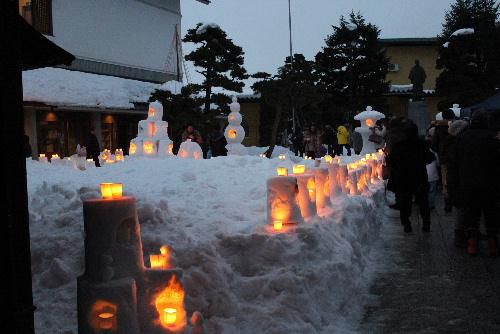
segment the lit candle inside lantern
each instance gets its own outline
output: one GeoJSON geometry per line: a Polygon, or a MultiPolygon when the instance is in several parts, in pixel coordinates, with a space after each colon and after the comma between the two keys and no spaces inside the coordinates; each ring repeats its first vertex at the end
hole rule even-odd
{"type": "Polygon", "coordinates": [[[279,231],[281,231],[283,228],[283,222],[281,221],[274,221],[273,224],[274,230],[279,231]]]}
{"type": "Polygon", "coordinates": [[[293,166],[293,173],[296,174],[304,174],[305,172],[305,165],[301,164],[297,164],[293,166]]]}
{"type": "Polygon", "coordinates": [[[285,167],[279,167],[278,166],[277,171],[278,176],[288,176],[288,169],[285,167]]]}
{"type": "Polygon", "coordinates": [[[115,198],[121,198],[123,194],[123,184],[121,183],[112,183],[111,187],[112,193],[112,197],[115,198]]]}
{"type": "Polygon", "coordinates": [[[174,308],[166,308],[165,307],[163,317],[164,315],[164,322],[168,325],[173,325],[176,323],[177,317],[177,310],[174,308]]]}
{"type": "Polygon", "coordinates": [[[144,153],[148,154],[150,155],[154,153],[155,151],[154,143],[149,141],[145,141],[143,145],[143,149],[144,153]]]}
{"type": "Polygon", "coordinates": [[[329,155],[326,155],[325,158],[325,162],[329,163],[333,163],[333,157],[329,155]]]}
{"type": "Polygon", "coordinates": [[[229,138],[236,138],[237,136],[237,131],[233,129],[229,130],[228,134],[229,138]]]}
{"type": "Polygon", "coordinates": [[[43,154],[38,155],[41,157],[45,157],[45,154],[41,153],[43,154]]]}
{"type": "Polygon", "coordinates": [[[167,269],[167,257],[161,254],[152,254],[148,257],[150,257],[150,261],[151,269],[167,269]]]}
{"type": "Polygon", "coordinates": [[[112,199],[113,197],[112,187],[112,183],[101,183],[100,186],[101,190],[101,194],[104,199],[112,199]]]}
{"type": "Polygon", "coordinates": [[[279,155],[278,159],[279,158],[281,160],[286,160],[286,155],[283,154],[279,155]]]}
{"type": "Polygon", "coordinates": [[[169,144],[168,149],[168,153],[169,155],[173,155],[173,144],[169,144]]]}
{"type": "Polygon", "coordinates": [[[99,314],[98,313],[99,323],[99,329],[105,330],[109,330],[113,329],[114,326],[113,325],[115,314],[108,312],[104,312],[99,314]]]}
{"type": "Polygon", "coordinates": [[[137,145],[135,143],[131,143],[130,146],[129,150],[129,154],[132,155],[136,154],[137,150],[137,145]]]}

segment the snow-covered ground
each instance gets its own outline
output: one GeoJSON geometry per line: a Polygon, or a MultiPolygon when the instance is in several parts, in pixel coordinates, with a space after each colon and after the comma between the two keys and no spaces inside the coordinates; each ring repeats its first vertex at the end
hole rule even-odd
{"type": "Polygon", "coordinates": [[[198,309],[204,315],[207,333],[353,333],[361,315],[374,267],[374,250],[381,223],[382,191],[376,191],[370,196],[346,197],[336,200],[334,213],[325,218],[314,218],[297,228],[294,233],[274,235],[266,231],[266,178],[274,176],[279,160],[247,156],[196,161],[175,159],[161,160],[142,158],[130,159],[123,163],[82,171],[63,166],[54,166],[27,160],[34,298],[37,309],[35,313],[37,333],[77,333],[76,296],[76,277],[83,272],[83,231],[82,200],[99,197],[98,186],[100,182],[124,182],[124,194],[136,196],[145,254],[156,253],[161,245],[168,244],[174,248],[176,265],[184,270],[183,281],[186,291],[186,303],[188,314],[198,309]]]}

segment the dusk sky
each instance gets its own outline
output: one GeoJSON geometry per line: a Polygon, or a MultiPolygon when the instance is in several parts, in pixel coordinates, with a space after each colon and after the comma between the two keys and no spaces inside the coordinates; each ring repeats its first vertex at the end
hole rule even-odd
{"type": "MultiPolygon", "coordinates": [[[[450,7],[452,0],[292,0],[293,45],[294,53],[303,53],[307,58],[311,58],[323,47],[325,38],[332,32],[331,26],[338,24],[341,15],[348,15],[352,10],[361,12],[369,22],[376,24],[381,30],[381,37],[386,38],[409,37],[434,37],[440,32],[445,13],[450,7]]],[[[183,36],[189,28],[193,27],[199,22],[214,22],[220,25],[237,44],[243,47],[245,54],[245,65],[249,73],[260,71],[274,73],[289,53],[288,34],[288,0],[212,0],[211,5],[204,5],[194,0],[182,0],[183,26],[183,36]]],[[[197,81],[193,66],[188,66],[193,81],[197,81]]],[[[185,44],[183,49],[185,53],[193,49],[192,45],[185,44]]]]}

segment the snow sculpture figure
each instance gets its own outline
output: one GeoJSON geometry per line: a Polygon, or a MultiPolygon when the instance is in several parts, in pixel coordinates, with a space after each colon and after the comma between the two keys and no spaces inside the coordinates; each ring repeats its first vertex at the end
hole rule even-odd
{"type": "Polygon", "coordinates": [[[385,115],[372,109],[372,106],[367,106],[366,110],[360,113],[354,117],[355,120],[359,120],[361,123],[361,127],[356,127],[355,131],[361,134],[363,141],[363,147],[361,153],[363,155],[369,153],[373,153],[377,151],[377,144],[369,141],[369,136],[373,133],[371,128],[375,127],[376,123],[379,119],[384,119],[385,115]]]}
{"type": "Polygon", "coordinates": [[[168,135],[168,122],[162,121],[163,113],[163,105],[158,101],[149,103],[148,119],[139,121],[138,126],[138,136],[130,141],[129,155],[137,155],[161,157],[172,156],[172,142],[168,135]]]}
{"type": "Polygon", "coordinates": [[[228,120],[229,124],[226,128],[224,134],[226,139],[228,143],[226,146],[227,151],[228,151],[227,155],[247,155],[248,153],[246,147],[241,144],[241,143],[245,137],[245,132],[241,124],[242,120],[242,116],[240,113],[240,105],[237,101],[237,97],[233,97],[230,106],[231,113],[228,116],[228,120]]]}

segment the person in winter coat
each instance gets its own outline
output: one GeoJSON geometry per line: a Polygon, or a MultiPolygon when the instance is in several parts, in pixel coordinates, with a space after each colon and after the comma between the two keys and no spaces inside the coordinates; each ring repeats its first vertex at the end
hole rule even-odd
{"type": "Polygon", "coordinates": [[[315,125],[311,125],[308,131],[304,132],[304,150],[307,156],[313,159],[317,158],[321,156],[322,140],[322,135],[317,129],[315,125]]]}
{"type": "Polygon", "coordinates": [[[484,112],[473,116],[470,126],[455,138],[453,153],[450,158],[449,178],[452,183],[452,194],[456,195],[455,201],[463,205],[465,221],[465,227],[468,233],[467,252],[472,256],[477,255],[480,218],[483,213],[487,232],[489,253],[493,256],[499,256],[498,229],[498,205],[500,197],[500,180],[498,173],[500,162],[500,146],[499,141],[496,137],[497,133],[488,127],[489,120],[484,112]]]}
{"type": "Polygon", "coordinates": [[[221,131],[220,125],[217,124],[213,126],[213,130],[212,131],[209,135],[209,141],[211,153],[212,157],[222,156],[226,156],[227,155],[227,151],[225,146],[227,145],[227,141],[225,137],[221,131]]]}
{"type": "Polygon", "coordinates": [[[30,143],[30,138],[25,133],[24,136],[24,149],[25,157],[28,158],[32,157],[32,149],[30,143]]]}
{"type": "Polygon", "coordinates": [[[336,133],[332,127],[330,126],[332,125],[326,125],[325,128],[323,135],[323,143],[328,146],[327,147],[327,151],[328,155],[333,156],[335,156],[335,152],[337,145],[337,137],[336,133]]]}
{"type": "Polygon", "coordinates": [[[442,112],[443,117],[443,121],[438,121],[436,124],[434,134],[432,138],[431,146],[433,151],[437,152],[439,158],[441,170],[442,190],[443,195],[445,203],[445,212],[450,213],[452,209],[452,207],[448,197],[447,174],[448,166],[447,155],[447,151],[446,147],[449,140],[450,135],[448,132],[448,123],[454,120],[455,116],[454,112],[448,109],[442,112]]]}
{"type": "Polygon", "coordinates": [[[404,232],[408,233],[412,232],[410,217],[413,199],[415,197],[420,210],[420,214],[422,218],[423,224],[422,230],[425,232],[430,232],[430,214],[428,198],[428,178],[426,166],[431,163],[435,158],[423,140],[419,140],[418,135],[418,127],[412,122],[408,120],[405,125],[404,131],[405,135],[405,139],[393,145],[392,149],[386,159],[386,163],[391,170],[387,188],[396,194],[396,203],[399,205],[401,222],[404,227],[404,232]]]}
{"type": "Polygon", "coordinates": [[[100,167],[99,156],[101,151],[100,150],[100,146],[97,138],[95,134],[95,129],[91,128],[85,139],[85,143],[84,145],[86,148],[87,155],[87,159],[93,159],[94,162],[96,167],[100,167]]]}
{"type": "Polygon", "coordinates": [[[292,141],[295,155],[302,157],[304,153],[304,139],[303,132],[298,126],[292,136],[292,141]]]}
{"type": "Polygon", "coordinates": [[[450,123],[448,130],[450,136],[446,145],[448,168],[447,179],[448,195],[450,203],[455,209],[454,245],[459,248],[465,248],[467,243],[467,239],[465,227],[465,219],[464,204],[461,199],[461,195],[457,182],[455,175],[451,175],[450,174],[450,170],[452,174],[456,173],[453,157],[455,151],[456,137],[468,128],[469,123],[462,120],[457,120],[450,123]]]}
{"type": "Polygon", "coordinates": [[[351,143],[350,144],[352,147],[356,155],[359,155],[361,152],[363,148],[363,141],[362,136],[359,132],[353,131],[351,135],[350,136],[351,143]]]}
{"type": "Polygon", "coordinates": [[[337,154],[339,155],[343,155],[343,148],[345,147],[348,153],[347,154],[349,157],[351,154],[351,148],[349,144],[350,140],[350,138],[349,140],[350,134],[348,128],[349,126],[346,122],[346,124],[339,126],[337,130],[338,150],[337,154]]]}
{"type": "Polygon", "coordinates": [[[183,132],[182,137],[182,142],[183,142],[189,139],[193,142],[195,142],[199,144],[199,145],[203,144],[203,139],[200,133],[200,132],[195,129],[194,129],[193,125],[190,124],[186,126],[186,130],[183,132]]]}

